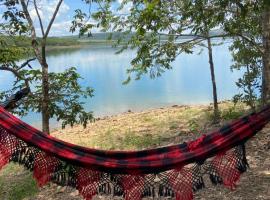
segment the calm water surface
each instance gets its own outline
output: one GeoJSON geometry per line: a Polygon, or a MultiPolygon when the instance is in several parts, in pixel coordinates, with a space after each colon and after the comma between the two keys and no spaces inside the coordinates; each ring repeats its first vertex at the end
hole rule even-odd
{"type": "MultiPolygon", "coordinates": [[[[60,50],[49,53],[47,60],[51,71],[57,72],[61,72],[67,68],[75,66],[84,79],[79,82],[84,86],[91,86],[95,90],[93,98],[88,99],[85,105],[86,110],[93,111],[96,117],[121,113],[130,110],[135,111],[172,105],[177,104],[203,104],[211,102],[212,98],[212,91],[210,73],[207,52],[205,51],[201,54],[186,55],[186,54],[181,55],[172,63],[173,69],[165,72],[162,76],[151,80],[147,74],[138,81],[133,81],[126,85],[121,84],[127,78],[126,74],[126,70],[131,60],[135,55],[135,51],[127,51],[119,55],[114,54],[115,50],[110,47],[90,47],[88,48],[67,50],[60,50]]],[[[229,99],[238,92],[234,82],[240,77],[240,72],[231,72],[230,67],[232,60],[226,44],[214,48],[214,59],[219,100],[229,99]]],[[[10,74],[5,72],[1,72],[0,77],[0,90],[11,87],[14,77],[10,74]]],[[[41,119],[39,114],[31,113],[22,119],[39,128],[41,124],[41,119]]],[[[55,128],[58,124],[52,119],[52,123],[55,128]]],[[[37,62],[34,66],[38,66],[37,62]]]]}

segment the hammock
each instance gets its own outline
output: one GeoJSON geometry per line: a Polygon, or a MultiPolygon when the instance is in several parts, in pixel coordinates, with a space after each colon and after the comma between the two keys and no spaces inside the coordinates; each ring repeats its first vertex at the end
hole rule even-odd
{"type": "Polygon", "coordinates": [[[90,200],[97,194],[109,194],[112,196],[123,196],[125,200],[139,200],[145,197],[171,197],[177,200],[192,200],[194,192],[204,187],[204,183],[205,175],[209,177],[213,184],[223,184],[227,187],[234,189],[240,176],[247,168],[247,162],[245,154],[245,142],[263,128],[270,119],[270,105],[259,112],[245,116],[211,133],[204,135],[198,139],[193,141],[181,144],[153,149],[138,151],[107,151],[92,149],[74,145],[57,139],[41,132],[22,121],[6,111],[3,107],[0,106],[0,169],[7,163],[12,161],[23,165],[28,169],[33,171],[33,175],[40,187],[50,181],[65,186],[71,186],[79,190],[79,192],[85,199],[90,200]]]}

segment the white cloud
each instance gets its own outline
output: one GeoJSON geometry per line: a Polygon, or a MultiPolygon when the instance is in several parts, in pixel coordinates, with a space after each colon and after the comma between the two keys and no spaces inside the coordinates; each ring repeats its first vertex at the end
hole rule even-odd
{"type": "Polygon", "coordinates": [[[49,35],[56,36],[64,36],[68,35],[71,24],[71,21],[61,21],[57,23],[55,23],[52,25],[51,34],[49,35]]]}
{"type": "MultiPolygon", "coordinates": [[[[71,22],[66,20],[66,15],[68,12],[70,8],[64,1],[61,5],[51,30],[50,35],[59,35],[57,36],[63,35],[67,35],[71,22]]],[[[56,8],[57,4],[60,1],[56,0],[38,0],[37,3],[38,10],[43,23],[43,24],[45,31],[51,19],[56,8]]],[[[34,22],[37,32],[38,35],[41,36],[41,30],[39,24],[38,17],[33,4],[32,4],[30,5],[29,6],[29,12],[34,22]]]]}

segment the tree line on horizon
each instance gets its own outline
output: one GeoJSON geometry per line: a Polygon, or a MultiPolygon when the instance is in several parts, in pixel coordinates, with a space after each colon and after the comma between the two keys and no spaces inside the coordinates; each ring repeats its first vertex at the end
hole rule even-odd
{"type": "MultiPolygon", "coordinates": [[[[213,49],[214,39],[226,40],[231,39],[232,43],[229,49],[232,54],[233,61],[232,70],[241,70],[245,73],[236,83],[241,92],[233,97],[234,102],[244,102],[253,110],[270,102],[270,0],[185,0],[179,1],[149,0],[124,0],[115,8],[115,0],[82,0],[90,9],[92,4],[96,4],[97,9],[84,12],[78,8],[74,8],[74,16],[70,29],[71,33],[78,32],[79,36],[91,36],[93,28],[98,28],[109,35],[108,40],[112,39],[116,40],[115,46],[121,47],[116,53],[120,53],[128,49],[136,49],[136,54],[127,71],[127,78],[126,83],[134,79],[138,80],[141,76],[148,74],[153,78],[161,76],[163,72],[172,68],[171,63],[182,53],[192,54],[196,46],[207,51],[212,84],[214,123],[219,123],[220,113],[218,106],[217,86],[215,76],[215,63],[213,49]],[[90,19],[94,19],[96,23],[91,23],[90,19]]],[[[63,127],[80,123],[86,126],[87,122],[93,119],[92,112],[86,112],[80,99],[81,95],[86,98],[93,96],[93,89],[89,87],[84,88],[77,83],[80,78],[75,66],[61,73],[50,73],[46,58],[46,48],[48,44],[48,37],[57,14],[61,8],[63,0],[59,0],[49,23],[45,28],[39,12],[38,1],[14,0],[0,0],[0,4],[6,8],[3,14],[4,21],[0,25],[1,29],[0,35],[9,35],[14,36],[23,35],[31,38],[31,47],[21,48],[8,45],[7,37],[0,37],[0,70],[8,71],[14,74],[16,81],[12,89],[1,93],[0,100],[19,88],[28,87],[32,89],[32,93],[20,106],[15,112],[23,116],[30,111],[42,113],[42,128],[45,133],[50,133],[49,119],[53,117],[62,121],[63,127]],[[40,69],[36,70],[31,69],[31,59],[19,66],[16,63],[22,55],[31,52],[40,64],[40,69]],[[30,7],[34,8],[38,18],[39,26],[35,26],[29,11],[30,7]],[[41,28],[42,38],[38,37],[36,33],[37,28],[41,28]]]]}

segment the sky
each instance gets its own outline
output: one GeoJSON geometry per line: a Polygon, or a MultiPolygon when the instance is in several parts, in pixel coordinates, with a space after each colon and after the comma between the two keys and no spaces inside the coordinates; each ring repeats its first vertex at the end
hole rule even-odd
{"type": "MultiPolygon", "coordinates": [[[[74,14],[76,9],[80,9],[86,12],[89,10],[89,5],[88,5],[84,2],[81,0],[64,0],[60,8],[59,12],[51,29],[49,36],[62,36],[73,35],[69,31],[74,14]]],[[[52,15],[59,0],[37,0],[38,4],[39,12],[40,14],[45,27],[47,27],[52,15]]],[[[37,32],[38,36],[41,36],[41,30],[39,26],[38,19],[35,10],[33,6],[29,7],[30,14],[34,22],[37,32]]],[[[114,9],[124,0],[117,0],[116,2],[112,4],[112,8],[114,9]]],[[[91,7],[91,11],[93,12],[97,10],[97,5],[92,3],[91,7]]],[[[130,5],[128,5],[124,7],[122,11],[117,11],[120,12],[126,12],[130,9],[130,5]]],[[[0,6],[0,15],[2,15],[4,11],[3,7],[1,8],[0,6]]],[[[99,32],[99,30],[94,28],[93,32],[99,32]]]]}

